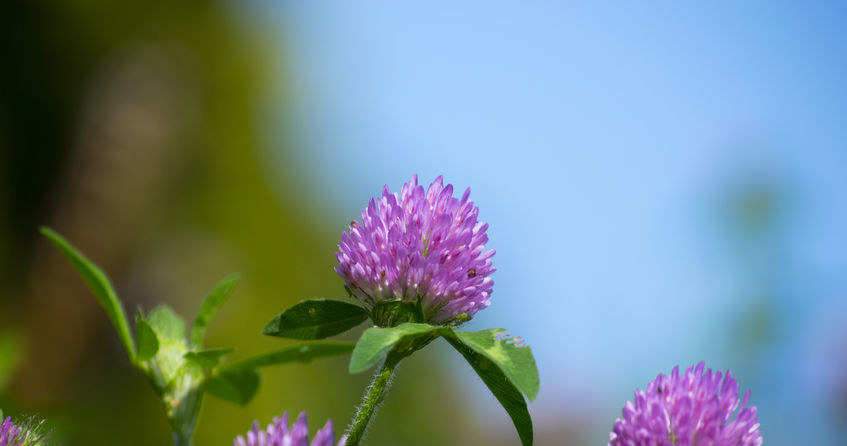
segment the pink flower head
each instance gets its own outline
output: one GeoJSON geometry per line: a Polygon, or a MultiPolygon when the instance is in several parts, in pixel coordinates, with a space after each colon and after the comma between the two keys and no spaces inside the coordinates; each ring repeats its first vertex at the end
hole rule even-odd
{"type": "Polygon", "coordinates": [[[702,362],[695,367],[689,366],[680,377],[678,366],[674,368],[670,376],[661,374],[648,384],[646,391],[636,390],[634,404],[628,400],[622,412],[622,418],[615,421],[608,446],[760,446],[763,441],[759,427],[756,406],[748,406],[749,390],[744,394],[743,399],[739,399],[739,386],[728,370],[722,380],[721,372],[705,368],[702,362]]]}
{"type": "Polygon", "coordinates": [[[405,301],[419,305],[424,322],[439,324],[461,323],[489,305],[493,282],[490,276],[495,270],[491,261],[494,251],[485,249],[487,224],[478,221],[478,208],[469,200],[470,188],[459,198],[453,197],[453,185],[444,186],[441,175],[425,191],[414,175],[402,188],[399,194],[390,192],[387,185],[383,189],[382,196],[371,200],[367,208],[361,212],[362,222],[353,221],[338,245],[336,272],[344,279],[349,292],[369,309],[382,302],[405,301]]]}
{"type": "MultiPolygon", "coordinates": [[[[296,422],[289,428],[287,411],[281,418],[274,418],[272,423],[264,431],[260,430],[258,422],[254,422],[253,429],[247,433],[246,437],[238,436],[234,441],[234,446],[334,446],[334,435],[332,422],[328,420],[324,427],[316,433],[310,445],[308,438],[308,426],[305,412],[301,412],[296,422]]],[[[346,437],[342,436],[337,446],[343,446],[346,442],[346,437]]]]}

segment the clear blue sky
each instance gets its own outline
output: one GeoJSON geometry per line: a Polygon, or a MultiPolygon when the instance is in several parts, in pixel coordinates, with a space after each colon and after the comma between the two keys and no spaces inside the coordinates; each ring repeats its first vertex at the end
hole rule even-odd
{"type": "Polygon", "coordinates": [[[551,419],[547,409],[570,410],[579,396],[599,415],[599,430],[606,429],[634,388],[674,366],[704,359],[717,369],[737,368],[727,325],[746,304],[742,262],[720,246],[720,191],[740,178],[766,178],[787,190],[788,215],[779,244],[784,260],[773,264],[782,280],[773,287],[783,296],[777,343],[761,355],[762,366],[738,370],[743,387],[752,387],[769,444],[832,444],[838,421],[818,415],[830,405],[825,387],[808,383],[788,389],[794,381],[823,376],[828,353],[808,354],[808,347],[841,332],[827,314],[847,311],[847,42],[847,7],[837,2],[704,2],[700,4],[599,2],[568,6],[557,2],[338,2],[256,2],[249,17],[274,28],[296,94],[299,139],[308,150],[295,158],[307,184],[330,200],[322,218],[354,217],[384,183],[396,190],[414,172],[427,182],[439,174],[460,189],[470,185],[481,216],[491,224],[491,246],[498,250],[492,306],[473,321],[474,328],[505,327],[532,345],[542,373],[542,394],[534,408],[537,419],[551,419]]]}

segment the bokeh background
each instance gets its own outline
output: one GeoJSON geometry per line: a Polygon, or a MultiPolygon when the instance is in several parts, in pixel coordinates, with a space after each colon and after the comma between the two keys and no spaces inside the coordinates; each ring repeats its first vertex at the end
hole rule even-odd
{"type": "MultiPolygon", "coordinates": [[[[210,287],[228,272],[242,272],[243,282],[210,329],[210,346],[239,346],[234,359],[288,345],[258,333],[271,317],[304,297],[343,295],[332,255],[340,233],[385,183],[395,190],[415,172],[427,183],[440,173],[458,188],[471,187],[497,253],[493,302],[467,328],[505,327],[531,344],[542,376],[541,394],[532,407],[538,445],[604,445],[614,419],[633,391],[660,373],[703,360],[717,369],[731,369],[757,405],[767,445],[842,445],[847,429],[847,7],[841,2],[707,2],[698,4],[594,2],[579,6],[550,2],[455,2],[79,1],[3,2],[0,24],[0,404],[8,413],[44,415],[64,445],[167,445],[168,424],[144,378],[131,369],[105,316],[77,276],[36,231],[42,223],[58,229],[109,273],[129,310],[167,303],[189,319],[210,287]]],[[[519,444],[507,416],[460,358],[442,345],[432,345],[406,363],[369,436],[371,445],[519,444]]],[[[256,418],[263,423],[284,410],[308,410],[313,429],[327,418],[346,424],[369,376],[347,376],[345,358],[264,370],[262,393],[245,408],[208,398],[197,430],[198,445],[228,444],[256,418]]]]}

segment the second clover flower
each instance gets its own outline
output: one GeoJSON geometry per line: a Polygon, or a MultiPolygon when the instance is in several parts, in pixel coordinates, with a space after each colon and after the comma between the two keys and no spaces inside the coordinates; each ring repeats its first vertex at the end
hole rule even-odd
{"type": "MultiPolygon", "coordinates": [[[[459,198],[453,197],[453,187],[449,183],[445,188],[441,175],[426,190],[418,184],[416,174],[402,188],[399,195],[390,191],[386,185],[383,189],[382,196],[371,200],[367,208],[361,212],[362,222],[353,221],[342,237],[336,257],[339,263],[335,270],[345,281],[350,294],[359,300],[373,313],[374,307],[383,302],[402,301],[413,303],[420,309],[419,321],[442,325],[462,323],[489,305],[493,282],[490,276],[495,270],[491,261],[494,251],[485,249],[487,224],[478,221],[479,209],[469,200],[470,188],[459,198]]],[[[375,323],[382,325],[378,314],[374,316],[375,323]]]]}
{"type": "MultiPolygon", "coordinates": [[[[268,426],[266,430],[260,430],[258,422],[254,422],[253,429],[247,433],[246,437],[239,435],[234,441],[234,446],[335,446],[332,421],[327,421],[326,425],[316,433],[310,445],[308,438],[308,426],[305,412],[301,412],[296,422],[289,427],[288,415],[286,411],[281,418],[274,418],[273,423],[268,426]]],[[[346,437],[342,436],[337,445],[342,446],[346,443],[346,437]]]]}
{"type": "Polygon", "coordinates": [[[681,374],[678,367],[674,368],[670,376],[660,375],[647,385],[646,391],[636,390],[634,402],[627,402],[622,412],[622,418],[616,420],[608,446],[760,446],[763,442],[756,412],[756,406],[748,406],[749,390],[740,397],[738,384],[728,370],[724,376],[720,372],[707,369],[702,362],[695,367],[691,365],[681,374]]]}

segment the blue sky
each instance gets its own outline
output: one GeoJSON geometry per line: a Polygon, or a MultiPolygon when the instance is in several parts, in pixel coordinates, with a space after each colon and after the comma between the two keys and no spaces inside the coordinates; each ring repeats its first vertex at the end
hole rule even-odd
{"type": "MultiPolygon", "coordinates": [[[[730,249],[722,249],[718,225],[721,191],[743,178],[764,178],[786,190],[787,216],[778,242],[785,261],[775,262],[777,295],[786,295],[777,345],[761,355],[765,365],[740,372],[739,380],[774,408],[760,408],[761,418],[781,434],[770,444],[791,444],[802,439],[827,444],[836,429],[829,420],[789,424],[797,407],[813,412],[829,404],[825,399],[779,388],[817,372],[785,366],[802,360],[824,314],[846,309],[847,177],[847,35],[845,6],[837,3],[783,2],[711,2],[685,7],[673,2],[651,4],[590,2],[582,6],[548,2],[426,2],[255,2],[248,17],[273,28],[294,93],[297,136],[306,150],[294,156],[305,184],[328,198],[329,206],[315,211],[318,218],[334,221],[339,214],[354,217],[386,182],[395,191],[414,172],[426,182],[441,174],[458,188],[471,187],[482,218],[490,223],[491,246],[497,250],[493,304],[472,323],[474,328],[502,326],[527,339],[539,361],[543,390],[535,408],[567,409],[576,396],[591,397],[600,416],[614,416],[635,387],[676,365],[704,359],[719,369],[733,368],[732,340],[724,325],[745,306],[742,271],[730,249]]],[[[267,132],[272,140],[278,137],[271,117],[267,132]]]]}

